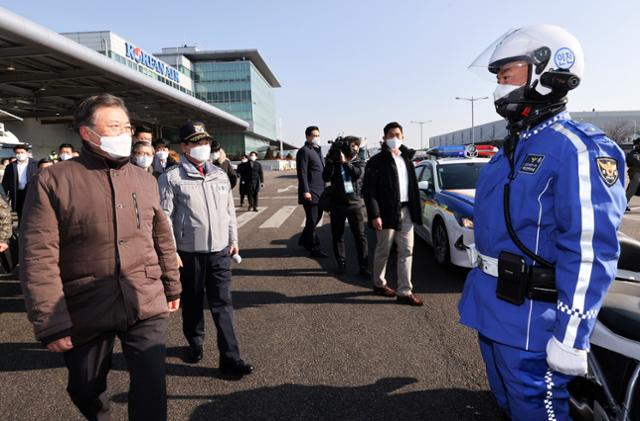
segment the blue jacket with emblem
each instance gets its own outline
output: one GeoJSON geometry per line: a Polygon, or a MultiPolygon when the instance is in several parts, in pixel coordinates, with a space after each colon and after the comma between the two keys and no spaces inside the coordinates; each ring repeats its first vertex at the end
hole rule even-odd
{"type": "MultiPolygon", "coordinates": [[[[565,344],[578,349],[588,349],[590,336],[605,294],[615,276],[619,249],[617,233],[626,204],[624,185],[625,160],[622,150],[599,129],[591,125],[573,122],[567,113],[562,113],[521,134],[515,153],[515,177],[511,184],[510,212],[513,226],[520,240],[531,250],[546,260],[554,263],[558,293],[557,304],[526,299],[524,304],[518,306],[496,298],[497,279],[476,268],[469,273],[459,305],[461,323],[479,331],[483,335],[497,342],[531,351],[544,351],[547,342],[552,335],[565,344]]],[[[482,170],[477,186],[474,210],[475,240],[478,253],[496,259],[502,250],[523,255],[508,235],[503,211],[503,190],[510,172],[509,161],[502,149],[482,170]]],[[[531,259],[524,257],[528,264],[533,265],[531,259]]]]}

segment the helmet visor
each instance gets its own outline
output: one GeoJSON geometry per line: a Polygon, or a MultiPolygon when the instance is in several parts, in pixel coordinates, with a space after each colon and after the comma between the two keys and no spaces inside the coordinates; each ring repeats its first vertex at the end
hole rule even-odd
{"type": "Polygon", "coordinates": [[[510,29],[487,47],[469,66],[470,70],[484,79],[496,82],[496,76],[502,68],[508,65],[512,66],[516,65],[525,66],[531,64],[536,64],[548,59],[550,52],[548,48],[540,48],[544,44],[535,37],[527,33],[526,29],[521,28],[519,29],[510,29]]]}

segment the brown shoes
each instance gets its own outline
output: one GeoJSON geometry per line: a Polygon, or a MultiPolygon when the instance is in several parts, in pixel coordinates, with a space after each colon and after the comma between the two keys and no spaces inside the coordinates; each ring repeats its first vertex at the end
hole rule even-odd
{"type": "Polygon", "coordinates": [[[386,297],[394,297],[396,296],[396,292],[394,289],[390,288],[387,286],[380,287],[376,287],[374,286],[373,290],[375,294],[386,297]]]}
{"type": "Polygon", "coordinates": [[[407,296],[397,296],[397,301],[401,304],[405,304],[413,306],[422,306],[423,304],[423,300],[419,298],[419,297],[413,294],[411,294],[407,296]]]}

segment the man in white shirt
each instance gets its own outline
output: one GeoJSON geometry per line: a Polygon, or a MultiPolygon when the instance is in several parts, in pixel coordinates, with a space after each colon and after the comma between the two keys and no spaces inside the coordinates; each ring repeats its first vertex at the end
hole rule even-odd
{"type": "Polygon", "coordinates": [[[26,146],[22,145],[18,145],[13,148],[16,157],[16,161],[7,167],[2,182],[2,186],[11,203],[12,211],[17,212],[19,220],[21,218],[24,202],[29,181],[37,172],[37,163],[30,157],[26,146]]]}
{"type": "Polygon", "coordinates": [[[398,303],[421,307],[423,301],[412,293],[411,271],[414,240],[413,235],[413,224],[422,222],[420,199],[416,176],[411,159],[416,152],[401,145],[404,139],[402,126],[395,121],[385,126],[381,152],[370,159],[366,166],[363,189],[368,216],[369,224],[376,232],[377,241],[373,269],[374,292],[379,295],[390,297],[397,296],[398,303]],[[389,287],[385,276],[387,262],[393,242],[397,244],[397,292],[389,287]]]}

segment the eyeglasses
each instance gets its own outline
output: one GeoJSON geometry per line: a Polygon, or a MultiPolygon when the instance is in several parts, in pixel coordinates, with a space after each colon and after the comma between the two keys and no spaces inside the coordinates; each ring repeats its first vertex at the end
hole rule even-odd
{"type": "Polygon", "coordinates": [[[123,134],[133,134],[133,129],[131,125],[127,124],[128,125],[123,125],[115,123],[113,124],[103,126],[106,130],[109,135],[117,136],[123,134]]]}

